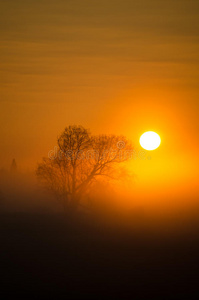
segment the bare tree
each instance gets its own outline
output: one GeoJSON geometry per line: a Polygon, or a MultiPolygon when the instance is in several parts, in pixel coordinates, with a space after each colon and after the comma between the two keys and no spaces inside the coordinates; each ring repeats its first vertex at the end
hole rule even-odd
{"type": "Polygon", "coordinates": [[[106,135],[101,135],[95,136],[91,135],[89,131],[81,126],[68,126],[58,138],[57,142],[58,146],[58,151],[54,157],[43,158],[43,161],[37,166],[37,175],[40,180],[45,186],[47,188],[53,192],[56,197],[63,205],[67,209],[77,209],[80,203],[81,198],[90,190],[95,181],[104,179],[108,180],[119,177],[117,165],[127,160],[131,157],[133,148],[129,142],[124,136],[106,135]]]}
{"type": "Polygon", "coordinates": [[[13,158],[10,170],[12,173],[16,173],[17,171],[17,166],[15,158],[14,160],[13,158]]]}

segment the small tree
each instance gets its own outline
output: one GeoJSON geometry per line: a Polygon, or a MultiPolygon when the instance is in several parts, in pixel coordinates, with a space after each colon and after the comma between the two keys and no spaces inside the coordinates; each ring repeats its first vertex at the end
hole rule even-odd
{"type": "Polygon", "coordinates": [[[14,160],[13,158],[12,163],[10,169],[10,170],[12,173],[16,173],[17,171],[17,166],[15,158],[14,160]]]}
{"type": "Polygon", "coordinates": [[[108,180],[119,177],[117,165],[127,160],[132,154],[133,149],[131,145],[124,136],[108,135],[101,135],[95,136],[91,135],[89,131],[81,126],[68,126],[64,131],[57,139],[58,149],[56,154],[52,157],[43,158],[43,162],[38,165],[36,173],[41,182],[53,193],[66,209],[77,209],[80,203],[81,198],[91,189],[95,181],[104,179],[108,180]]]}

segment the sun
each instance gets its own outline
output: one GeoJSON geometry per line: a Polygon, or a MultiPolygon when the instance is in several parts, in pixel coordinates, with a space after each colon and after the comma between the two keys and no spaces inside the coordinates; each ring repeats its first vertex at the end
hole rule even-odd
{"type": "Polygon", "coordinates": [[[154,150],[158,148],[161,142],[160,136],[155,132],[151,131],[146,131],[148,132],[143,133],[141,136],[139,141],[142,148],[144,148],[146,150],[154,150]]]}

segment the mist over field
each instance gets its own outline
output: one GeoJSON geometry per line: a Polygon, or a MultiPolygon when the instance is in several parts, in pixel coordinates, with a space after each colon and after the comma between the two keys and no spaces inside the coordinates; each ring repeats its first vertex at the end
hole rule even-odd
{"type": "Polygon", "coordinates": [[[156,212],[147,211],[141,206],[134,206],[124,210],[126,206],[114,205],[118,201],[127,201],[127,198],[117,195],[117,193],[101,187],[95,191],[95,199],[99,201],[97,206],[89,210],[81,208],[75,216],[63,211],[62,207],[49,192],[44,191],[38,184],[33,173],[13,173],[1,171],[1,208],[0,212],[1,270],[4,275],[1,285],[2,291],[5,290],[6,295],[23,294],[31,293],[34,297],[41,295],[76,297],[100,295],[106,295],[118,297],[122,299],[134,297],[146,297],[150,296],[159,298],[173,294],[181,297],[197,288],[197,268],[199,245],[199,233],[198,210],[172,212],[158,216],[156,212]]]}
{"type": "MultiPolygon", "coordinates": [[[[148,198],[145,192],[141,198],[139,190],[136,185],[136,178],[133,178],[128,185],[117,181],[111,184],[106,182],[97,182],[88,196],[84,197],[81,204],[78,209],[78,214],[80,218],[87,219],[94,226],[99,223],[102,226],[114,228],[125,228],[131,231],[137,230],[140,231],[151,230],[151,232],[165,234],[166,230],[171,233],[176,231],[180,233],[184,230],[192,228],[196,230],[198,225],[199,208],[197,202],[193,197],[169,198],[169,195],[157,197],[156,193],[154,200],[149,193],[148,198]]],[[[70,212],[64,209],[63,205],[50,190],[46,190],[37,179],[35,171],[21,171],[17,169],[14,172],[9,169],[1,169],[0,174],[0,215],[20,215],[20,214],[48,216],[61,216],[66,219],[70,216],[70,212]]]]}

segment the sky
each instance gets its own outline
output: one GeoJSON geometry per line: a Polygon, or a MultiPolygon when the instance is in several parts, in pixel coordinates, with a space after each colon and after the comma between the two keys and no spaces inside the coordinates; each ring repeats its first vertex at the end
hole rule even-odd
{"type": "Polygon", "coordinates": [[[128,163],[137,177],[138,195],[143,188],[152,198],[156,194],[181,196],[185,194],[198,197],[198,165],[199,127],[198,123],[199,97],[199,1],[195,0],[133,0],[56,0],[17,0],[0,0],[0,83],[0,134],[1,138],[0,167],[8,168],[14,157],[21,169],[35,169],[37,164],[56,144],[57,136],[70,124],[79,124],[91,130],[93,134],[104,133],[124,134],[133,142],[137,150],[141,150],[139,144],[139,135],[148,130],[153,130],[160,134],[162,143],[158,150],[146,154],[146,159],[137,159],[128,163]]]}

